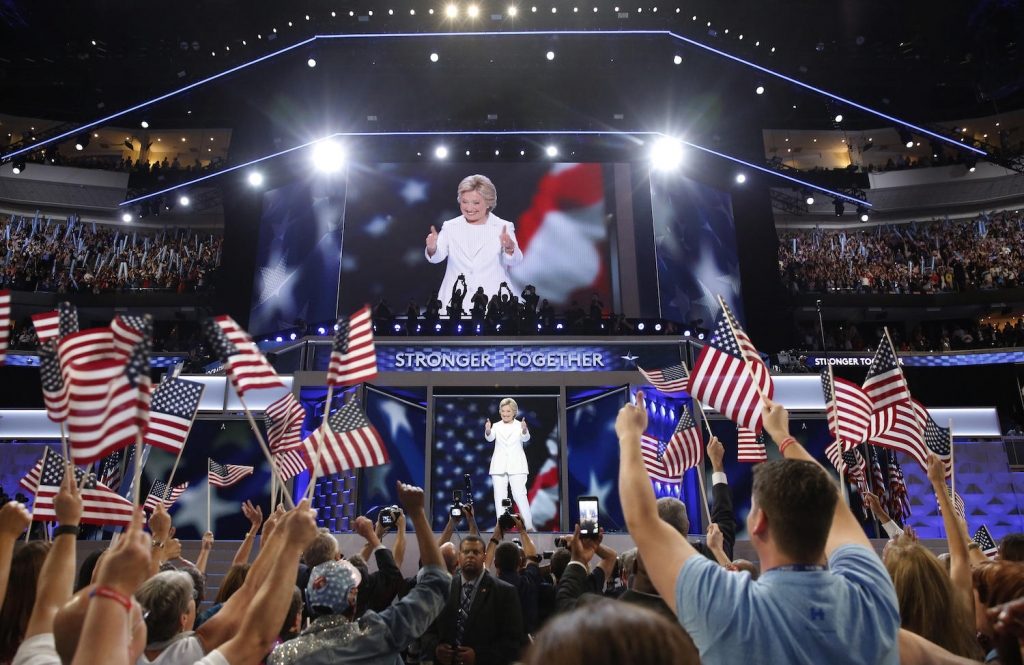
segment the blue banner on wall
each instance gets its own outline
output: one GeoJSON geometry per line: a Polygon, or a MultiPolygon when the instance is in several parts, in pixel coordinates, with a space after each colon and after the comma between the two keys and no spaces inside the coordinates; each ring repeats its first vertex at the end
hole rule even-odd
{"type": "MultiPolygon", "coordinates": [[[[925,354],[908,354],[899,356],[899,363],[905,367],[946,367],[1024,363],[1024,351],[980,351],[975,353],[925,354]]],[[[866,367],[870,366],[874,354],[868,353],[831,353],[827,356],[821,355],[807,355],[804,363],[807,367],[822,368],[828,365],[866,367]]]]}

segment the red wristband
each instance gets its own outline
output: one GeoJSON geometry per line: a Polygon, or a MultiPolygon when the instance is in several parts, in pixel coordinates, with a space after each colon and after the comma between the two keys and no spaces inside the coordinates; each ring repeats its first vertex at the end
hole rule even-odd
{"type": "Polygon", "coordinates": [[[105,598],[116,601],[120,604],[129,612],[131,611],[131,598],[109,587],[97,586],[90,594],[90,599],[95,596],[99,596],[105,598]]]}
{"type": "Polygon", "coordinates": [[[787,448],[792,444],[797,443],[796,439],[791,436],[787,436],[779,445],[779,449],[780,453],[784,455],[787,448]]]}

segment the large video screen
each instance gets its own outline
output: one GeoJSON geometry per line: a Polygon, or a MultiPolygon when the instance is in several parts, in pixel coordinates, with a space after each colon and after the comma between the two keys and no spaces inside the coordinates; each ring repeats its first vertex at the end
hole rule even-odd
{"type": "Polygon", "coordinates": [[[463,307],[468,313],[472,296],[481,285],[489,298],[495,294],[506,273],[511,292],[519,297],[527,285],[534,285],[537,294],[560,311],[576,300],[586,309],[594,292],[611,312],[611,266],[609,244],[615,211],[612,188],[606,185],[611,167],[599,164],[500,163],[352,165],[349,174],[341,266],[340,313],[353,312],[369,300],[387,299],[395,314],[404,314],[412,298],[422,308],[433,291],[446,306],[452,297],[450,285],[463,273],[468,290],[463,307]],[[497,192],[496,207],[489,213],[488,230],[466,229],[461,218],[457,190],[464,177],[476,174],[488,176],[497,192]],[[522,261],[513,266],[502,258],[499,219],[514,225],[512,237],[522,252],[522,261]],[[436,263],[429,262],[424,250],[432,226],[442,235],[440,246],[448,256],[436,263]],[[504,260],[505,274],[494,267],[504,260]]]}

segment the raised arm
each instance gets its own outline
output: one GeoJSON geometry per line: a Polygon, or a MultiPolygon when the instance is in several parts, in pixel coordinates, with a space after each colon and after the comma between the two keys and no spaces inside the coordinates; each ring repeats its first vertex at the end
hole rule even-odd
{"type": "Polygon", "coordinates": [[[500,525],[500,519],[495,525],[492,537],[488,542],[485,553],[484,568],[486,570],[490,570],[493,561],[497,546],[503,539],[504,533],[500,525]]]}
{"type": "Polygon", "coordinates": [[[205,574],[207,562],[214,543],[214,537],[212,532],[207,531],[202,538],[200,551],[195,564],[196,569],[205,574]]]}
{"type": "Polygon", "coordinates": [[[675,587],[679,572],[688,558],[699,554],[676,529],[659,518],[653,488],[645,467],[640,446],[640,438],[647,426],[647,415],[642,390],[636,393],[636,405],[626,404],[620,409],[615,425],[620,445],[619,493],[628,529],[647,565],[649,575],[659,593],[671,609],[675,612],[675,587]]]}
{"type": "Polygon", "coordinates": [[[53,620],[57,612],[72,596],[75,579],[75,561],[77,532],[83,508],[81,491],[74,479],[74,474],[69,467],[65,472],[64,480],[54,502],[56,516],[61,526],[74,527],[74,532],[57,535],[40,571],[35,602],[25,635],[25,639],[38,635],[53,632],[53,620]]]}
{"type": "Polygon", "coordinates": [[[400,509],[396,518],[396,523],[397,527],[396,538],[392,550],[396,566],[401,569],[404,559],[404,555],[406,547],[406,516],[404,510],[400,509]]]}
{"type": "Polygon", "coordinates": [[[451,541],[455,526],[454,519],[449,513],[449,518],[441,534],[438,538],[437,543],[439,547],[451,541]]]}
{"type": "Polygon", "coordinates": [[[892,538],[904,532],[890,517],[882,508],[877,495],[865,491],[864,496],[869,507],[872,513],[879,522],[890,538],[892,538]]]}
{"type": "Polygon", "coordinates": [[[513,519],[516,525],[522,544],[524,556],[528,559],[537,556],[537,550],[535,544],[530,537],[521,516],[514,514],[513,519]]]}
{"type": "Polygon", "coordinates": [[[715,556],[715,560],[722,566],[730,566],[731,560],[724,551],[724,539],[721,530],[717,524],[711,523],[708,528],[707,539],[707,546],[715,556]]]}
{"type": "Polygon", "coordinates": [[[248,500],[242,504],[242,511],[246,518],[250,520],[251,526],[249,530],[246,534],[232,562],[232,565],[241,565],[249,562],[249,559],[255,539],[263,522],[262,506],[255,506],[248,500]]]}
{"type": "Polygon", "coordinates": [[[479,536],[480,532],[477,524],[475,520],[475,513],[472,505],[463,505],[463,513],[467,521],[470,534],[479,536]]]}
{"type": "Polygon", "coordinates": [[[380,538],[383,533],[383,528],[379,522],[379,517],[376,525],[364,516],[360,516],[355,521],[353,525],[353,530],[365,539],[366,543],[360,551],[360,555],[364,560],[369,561],[370,554],[378,547],[382,545],[380,538]]]}
{"type": "Polygon", "coordinates": [[[950,577],[955,587],[973,616],[974,612],[974,594],[968,543],[957,522],[957,516],[946,485],[944,464],[936,455],[930,454],[927,459],[927,474],[937,498],[947,536],[947,540],[950,556],[950,577]]]}
{"type": "Polygon", "coordinates": [[[708,442],[707,451],[708,457],[712,463],[712,491],[711,522],[717,525],[722,535],[722,549],[725,555],[731,560],[733,553],[737,524],[733,508],[732,497],[723,463],[724,453],[724,447],[717,437],[712,436],[708,442]]]}
{"type": "Polygon", "coordinates": [[[32,521],[30,513],[24,505],[16,501],[10,501],[0,509],[0,603],[5,596],[8,583],[15,544],[26,528],[30,526],[32,521]]]}
{"type": "MultiPolygon", "coordinates": [[[[809,461],[819,464],[789,433],[788,412],[780,405],[768,399],[762,409],[764,427],[779,447],[785,458],[809,461]]],[[[871,548],[871,544],[857,519],[843,500],[838,500],[834,513],[832,524],[826,544],[826,555],[830,556],[835,550],[844,545],[854,543],[871,548]]],[[[837,485],[836,492],[840,492],[837,485]]]]}

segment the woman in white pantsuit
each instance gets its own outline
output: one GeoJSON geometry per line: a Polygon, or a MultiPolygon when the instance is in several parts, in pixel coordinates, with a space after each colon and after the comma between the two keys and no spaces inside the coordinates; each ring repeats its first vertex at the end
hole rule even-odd
{"type": "Polygon", "coordinates": [[[505,398],[500,403],[500,413],[501,421],[492,424],[488,418],[485,427],[485,440],[496,443],[489,470],[492,479],[496,513],[500,515],[502,511],[501,503],[507,496],[509,484],[511,484],[513,498],[527,530],[533,530],[532,516],[527,493],[526,484],[529,470],[523,444],[529,441],[530,435],[524,418],[520,421],[514,420],[519,408],[517,404],[512,398],[505,398]]]}
{"type": "Polygon", "coordinates": [[[464,274],[468,294],[474,294],[480,286],[488,296],[496,295],[501,284],[510,280],[508,269],[522,262],[523,254],[517,243],[513,224],[492,214],[496,201],[496,190],[488,178],[481,175],[473,175],[463,179],[458,188],[458,199],[462,215],[444,222],[439,232],[433,225],[426,239],[425,256],[430,263],[439,263],[447,259],[446,272],[438,293],[448,305],[458,277],[464,274]]]}

